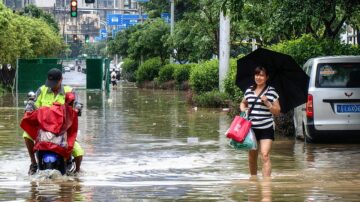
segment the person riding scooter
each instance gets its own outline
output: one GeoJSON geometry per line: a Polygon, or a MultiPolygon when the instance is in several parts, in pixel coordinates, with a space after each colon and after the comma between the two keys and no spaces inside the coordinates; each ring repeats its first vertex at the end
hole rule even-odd
{"type": "MultiPolygon", "coordinates": [[[[72,92],[75,96],[74,107],[77,111],[81,110],[82,106],[79,101],[73,88],[69,86],[62,85],[62,73],[58,68],[53,68],[48,71],[46,83],[39,88],[36,92],[34,103],[33,107],[36,109],[32,109],[31,105],[27,106],[25,110],[28,111],[35,110],[40,107],[45,106],[49,107],[56,103],[65,104],[65,93],[72,92]]],[[[34,140],[24,131],[23,136],[25,141],[31,162],[28,174],[31,175],[35,174],[38,168],[37,165],[34,152],[34,140]]],[[[79,143],[75,140],[74,146],[72,152],[76,166],[75,172],[79,172],[83,155],[84,155],[84,151],[81,147],[79,143]]]]}
{"type": "MultiPolygon", "coordinates": [[[[76,96],[71,92],[67,92],[65,96],[65,104],[61,104],[57,102],[50,106],[43,106],[35,110],[30,110],[25,113],[20,124],[21,128],[35,141],[34,148],[34,153],[36,154],[38,170],[58,170],[62,174],[72,175],[76,169],[76,165],[71,155],[77,135],[78,127],[78,114],[73,105],[76,96]]],[[[31,95],[29,98],[27,105],[32,105],[31,95]]]]}

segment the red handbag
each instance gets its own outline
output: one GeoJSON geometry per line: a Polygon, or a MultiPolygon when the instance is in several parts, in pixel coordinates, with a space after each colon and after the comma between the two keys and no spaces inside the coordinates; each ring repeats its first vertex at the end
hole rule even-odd
{"type": "MultiPolygon", "coordinates": [[[[237,142],[242,143],[245,139],[248,133],[251,128],[251,121],[241,116],[235,116],[235,117],[226,133],[225,132],[226,137],[234,140],[237,142]]],[[[255,103],[265,91],[267,88],[268,90],[268,86],[267,86],[263,88],[263,89],[256,98],[254,102],[255,103]]],[[[255,105],[254,103],[249,110],[248,109],[247,118],[249,117],[255,105]]]]}
{"type": "Polygon", "coordinates": [[[238,142],[240,142],[244,141],[251,127],[251,121],[247,120],[244,118],[240,116],[235,116],[235,117],[230,126],[230,127],[225,134],[226,134],[226,137],[234,140],[238,142]]]}

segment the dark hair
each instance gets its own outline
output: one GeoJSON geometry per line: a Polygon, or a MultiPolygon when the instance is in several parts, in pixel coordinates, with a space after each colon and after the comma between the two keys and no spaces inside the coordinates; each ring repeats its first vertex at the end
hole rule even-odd
{"type": "MultiPolygon", "coordinates": [[[[257,75],[261,73],[262,72],[264,72],[266,76],[268,76],[268,72],[266,68],[261,66],[257,66],[254,70],[254,75],[257,75]]],[[[256,82],[253,82],[255,83],[251,86],[251,90],[253,91],[255,90],[257,86],[256,82]]]]}

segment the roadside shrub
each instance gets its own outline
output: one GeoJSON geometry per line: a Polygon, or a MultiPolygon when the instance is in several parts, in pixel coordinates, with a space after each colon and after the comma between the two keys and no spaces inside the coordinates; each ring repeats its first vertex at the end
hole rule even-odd
{"type": "Polygon", "coordinates": [[[159,82],[162,83],[163,83],[167,81],[174,80],[173,73],[174,73],[174,69],[175,69],[177,65],[175,64],[168,64],[162,67],[161,68],[159,72],[159,82]]]}
{"type": "Polygon", "coordinates": [[[145,61],[139,68],[136,72],[136,80],[138,84],[140,84],[146,81],[150,81],[154,80],[155,77],[158,77],[159,71],[162,65],[161,61],[159,57],[155,57],[145,61]]]}
{"type": "Polygon", "coordinates": [[[6,92],[6,88],[4,88],[3,84],[0,84],[0,97],[6,92]]]}
{"type": "Polygon", "coordinates": [[[194,64],[183,64],[181,65],[176,65],[174,71],[173,76],[177,84],[181,84],[185,81],[187,81],[189,80],[191,68],[194,64]]]}
{"type": "MultiPolygon", "coordinates": [[[[236,62],[238,58],[234,59],[230,59],[230,69],[224,81],[224,88],[226,93],[228,94],[231,101],[229,104],[230,111],[229,109],[228,115],[231,117],[235,117],[233,116],[240,114],[239,105],[241,101],[243,98],[243,93],[240,89],[236,84],[237,62],[236,64],[236,62]]],[[[244,55],[240,56],[243,57],[244,55]]]]}
{"type": "Polygon", "coordinates": [[[274,116],[275,128],[276,135],[277,134],[284,136],[294,136],[295,132],[294,121],[293,116],[294,118],[294,114],[293,110],[290,111],[284,114],[282,113],[278,116],[274,116]]]}
{"type": "Polygon", "coordinates": [[[224,107],[228,107],[228,101],[229,97],[227,93],[223,93],[218,91],[219,90],[211,90],[213,91],[205,92],[204,92],[198,95],[194,95],[193,100],[196,106],[203,107],[210,107],[217,108],[224,107]]]}
{"type": "Polygon", "coordinates": [[[236,103],[240,103],[243,97],[243,93],[240,89],[240,88],[236,86],[236,80],[237,66],[236,59],[231,59],[230,62],[230,68],[229,72],[224,80],[224,88],[226,93],[228,93],[231,100],[236,103]]]}
{"type": "Polygon", "coordinates": [[[268,47],[275,51],[287,54],[292,56],[298,64],[302,66],[308,59],[315,57],[321,56],[342,55],[360,55],[360,49],[358,46],[354,46],[347,44],[343,44],[338,40],[320,39],[316,39],[310,35],[304,35],[297,39],[287,41],[268,47]]]}
{"type": "Polygon", "coordinates": [[[218,71],[219,73],[218,66],[218,60],[212,60],[202,63],[198,64],[192,67],[191,69],[189,82],[192,90],[196,93],[211,91],[215,89],[218,89],[218,78],[219,80],[218,71]]]}
{"type": "Polygon", "coordinates": [[[125,58],[127,59],[124,59],[122,66],[121,64],[122,70],[122,72],[121,73],[124,79],[131,82],[135,82],[136,81],[135,72],[137,70],[138,66],[138,64],[133,60],[129,58],[125,58]]]}

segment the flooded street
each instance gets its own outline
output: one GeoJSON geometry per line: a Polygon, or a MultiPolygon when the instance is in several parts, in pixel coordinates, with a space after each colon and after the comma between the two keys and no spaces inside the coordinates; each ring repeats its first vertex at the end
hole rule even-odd
{"type": "Polygon", "coordinates": [[[84,108],[82,115],[79,119],[79,128],[78,141],[86,151],[80,175],[76,177],[58,177],[54,180],[48,180],[28,176],[27,173],[30,162],[22,137],[22,130],[18,127],[23,111],[25,95],[19,95],[19,107],[16,107],[16,97],[8,93],[0,99],[0,201],[125,201],[129,200],[144,201],[311,201],[358,201],[360,197],[360,144],[308,144],[283,137],[276,137],[271,155],[272,163],[272,179],[263,179],[259,170],[257,179],[249,179],[247,157],[247,152],[234,150],[230,148],[224,134],[231,121],[224,111],[216,109],[196,109],[186,104],[186,96],[184,92],[156,90],[144,90],[120,85],[116,91],[112,91],[108,96],[100,91],[78,90],[84,108]]]}

